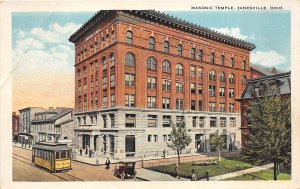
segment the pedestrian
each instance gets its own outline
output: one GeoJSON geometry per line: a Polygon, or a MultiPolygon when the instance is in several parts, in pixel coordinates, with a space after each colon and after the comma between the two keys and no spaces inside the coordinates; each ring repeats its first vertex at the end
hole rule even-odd
{"type": "Polygon", "coordinates": [[[81,156],[82,154],[82,150],[81,146],[79,150],[80,154],[81,156]]]}
{"type": "Polygon", "coordinates": [[[87,156],[88,154],[88,146],[86,144],[85,153],[87,156]]]}
{"type": "Polygon", "coordinates": [[[107,169],[111,168],[110,167],[110,161],[108,157],[107,158],[105,162],[106,168],[107,169]]]}
{"type": "Polygon", "coordinates": [[[175,169],[177,176],[177,177],[175,178],[180,179],[180,172],[181,172],[179,164],[177,162],[175,169]]]}
{"type": "Polygon", "coordinates": [[[166,152],[164,148],[163,153],[163,158],[165,158],[166,152]]]}
{"type": "Polygon", "coordinates": [[[121,180],[124,180],[125,176],[125,169],[122,169],[121,176],[121,180]]]}
{"type": "Polygon", "coordinates": [[[89,149],[89,156],[91,159],[92,155],[92,149],[89,149]]]}
{"type": "Polygon", "coordinates": [[[198,179],[194,169],[192,169],[192,174],[191,181],[197,181],[198,179]]]}

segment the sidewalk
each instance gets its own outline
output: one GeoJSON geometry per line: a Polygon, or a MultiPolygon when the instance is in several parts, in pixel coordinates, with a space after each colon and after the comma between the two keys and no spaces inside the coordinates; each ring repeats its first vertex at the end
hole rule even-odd
{"type": "Polygon", "coordinates": [[[137,178],[147,181],[188,181],[191,180],[186,178],[180,177],[182,178],[178,179],[170,175],[154,171],[148,169],[140,168],[142,169],[137,169],[137,178]]]}
{"type": "MultiPolygon", "coordinates": [[[[225,174],[212,177],[209,178],[210,181],[217,181],[226,179],[239,176],[249,173],[257,172],[259,171],[268,169],[273,167],[273,166],[272,162],[271,164],[267,164],[262,166],[259,166],[243,170],[230,173],[225,174]]],[[[201,179],[203,180],[199,180],[202,181],[206,181],[206,179],[201,179]]]]}
{"type": "Polygon", "coordinates": [[[13,141],[13,146],[16,147],[21,148],[28,150],[32,150],[32,145],[30,145],[30,148],[28,144],[26,145],[26,149],[24,144],[22,148],[22,145],[23,144],[19,143],[15,144],[13,141]]]}

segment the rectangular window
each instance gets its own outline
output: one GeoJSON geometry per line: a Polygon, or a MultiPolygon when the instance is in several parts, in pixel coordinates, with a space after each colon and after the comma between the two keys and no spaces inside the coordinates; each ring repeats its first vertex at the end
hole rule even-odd
{"type": "Polygon", "coordinates": [[[231,88],[229,90],[229,98],[234,98],[234,90],[235,89],[231,88]]]}
{"type": "Polygon", "coordinates": [[[113,95],[115,94],[111,95],[111,107],[115,107],[115,95],[113,95]]]}
{"type": "Polygon", "coordinates": [[[154,135],[154,142],[158,142],[158,135],[154,135]]]}
{"type": "Polygon", "coordinates": [[[103,77],[102,80],[102,88],[105,89],[107,88],[107,77],[103,77]]]}
{"type": "Polygon", "coordinates": [[[135,75],[133,74],[126,73],[125,76],[125,85],[128,86],[135,86],[135,75]]]}
{"type": "Polygon", "coordinates": [[[183,109],[183,99],[176,99],[176,109],[181,110],[183,109]]]}
{"type": "Polygon", "coordinates": [[[102,115],[103,123],[103,127],[106,128],[107,128],[107,124],[106,115],[102,115]]]}
{"type": "Polygon", "coordinates": [[[163,135],[163,141],[165,141],[166,143],[167,139],[167,135],[163,135]]]}
{"type": "Polygon", "coordinates": [[[199,127],[204,127],[205,125],[205,117],[199,117],[199,127]]]}
{"type": "Polygon", "coordinates": [[[171,89],[171,81],[169,80],[164,79],[162,83],[162,90],[165,91],[170,91],[171,89]]]}
{"type": "Polygon", "coordinates": [[[157,115],[148,115],[148,127],[156,127],[157,125],[157,115]]]}
{"type": "Polygon", "coordinates": [[[191,94],[195,94],[195,83],[191,83],[190,86],[191,94]]]}
{"type": "Polygon", "coordinates": [[[229,103],[229,112],[234,112],[234,103],[229,103]]]}
{"type": "Polygon", "coordinates": [[[201,100],[199,100],[198,103],[198,110],[201,111],[203,110],[203,104],[201,100]]]}
{"type": "Polygon", "coordinates": [[[103,108],[107,108],[107,97],[103,97],[102,102],[102,104],[103,108]]]}
{"type": "Polygon", "coordinates": [[[220,120],[220,127],[226,127],[226,117],[221,117],[220,120]]]}
{"type": "Polygon", "coordinates": [[[126,94],[125,97],[125,106],[130,107],[134,107],[135,105],[135,96],[134,95],[126,94]]]}
{"type": "Polygon", "coordinates": [[[184,117],[182,116],[176,116],[176,124],[180,123],[184,121],[184,117]]]}
{"type": "Polygon", "coordinates": [[[152,140],[152,135],[148,135],[148,142],[151,142],[152,140]]]}
{"type": "Polygon", "coordinates": [[[202,84],[198,84],[198,94],[202,94],[203,92],[203,88],[202,90],[203,85],[202,84]]]}
{"type": "Polygon", "coordinates": [[[219,95],[220,97],[224,97],[225,95],[225,87],[220,87],[219,90],[219,95]]]}
{"type": "Polygon", "coordinates": [[[170,109],[170,98],[163,98],[162,101],[162,108],[165,109],[170,109]]]}
{"type": "Polygon", "coordinates": [[[209,85],[209,93],[210,97],[211,97],[215,96],[216,86],[212,85],[209,85]]]}
{"type": "Polygon", "coordinates": [[[156,97],[148,96],[147,101],[147,107],[150,108],[156,108],[156,97]]]}
{"type": "Polygon", "coordinates": [[[196,127],[196,123],[197,117],[193,116],[192,119],[192,126],[195,127],[196,127]]]}
{"type": "Polygon", "coordinates": [[[191,77],[195,77],[195,68],[196,70],[195,66],[191,66],[190,69],[190,73],[191,77]]]}
{"type": "Polygon", "coordinates": [[[156,89],[156,78],[154,77],[147,77],[147,88],[150,89],[156,89]]]}
{"type": "Polygon", "coordinates": [[[135,136],[133,135],[126,135],[125,138],[125,149],[126,157],[134,157],[135,155],[135,136]]]}
{"type": "Polygon", "coordinates": [[[215,102],[209,102],[209,106],[210,112],[215,112],[215,102]]]}
{"type": "Polygon", "coordinates": [[[181,82],[176,82],[176,92],[181,93],[183,92],[183,83],[181,82]]]}
{"type": "Polygon", "coordinates": [[[115,75],[114,74],[110,76],[110,87],[115,87],[115,75]]]}
{"type": "Polygon", "coordinates": [[[198,68],[198,77],[201,78],[202,78],[203,74],[202,72],[202,68],[198,68]]]}
{"type": "Polygon", "coordinates": [[[225,103],[221,103],[219,104],[220,108],[220,112],[225,112],[225,103]]]}
{"type": "Polygon", "coordinates": [[[136,115],[134,114],[126,114],[125,117],[125,127],[135,127],[135,123],[136,115]]]}
{"type": "Polygon", "coordinates": [[[163,117],[163,127],[170,127],[171,125],[171,116],[165,115],[163,117]]]}
{"type": "Polygon", "coordinates": [[[112,128],[116,127],[115,126],[115,119],[114,114],[109,114],[111,125],[112,128]]]}
{"type": "Polygon", "coordinates": [[[216,117],[210,117],[210,127],[216,127],[216,117]]]}
{"type": "Polygon", "coordinates": [[[196,110],[195,104],[195,100],[191,100],[191,110],[196,110]]]}
{"type": "Polygon", "coordinates": [[[235,127],[236,125],[236,119],[232,117],[230,119],[230,127],[235,127]]]}

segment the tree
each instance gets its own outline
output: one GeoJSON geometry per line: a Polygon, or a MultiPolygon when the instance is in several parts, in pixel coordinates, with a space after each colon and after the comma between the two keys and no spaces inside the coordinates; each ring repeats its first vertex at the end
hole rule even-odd
{"type": "Polygon", "coordinates": [[[172,124],[172,129],[170,138],[170,142],[168,143],[167,144],[168,147],[176,151],[177,152],[178,160],[178,165],[180,165],[180,152],[186,148],[191,142],[192,141],[191,137],[188,132],[186,126],[185,122],[181,121],[183,122],[179,122],[175,125],[176,124],[172,124]]]}
{"type": "Polygon", "coordinates": [[[211,147],[217,150],[218,152],[218,160],[221,161],[221,159],[220,150],[225,147],[225,142],[223,137],[219,135],[218,131],[216,131],[216,132],[210,139],[210,143],[211,147]]]}
{"type": "Polygon", "coordinates": [[[260,87],[262,92],[261,96],[257,96],[250,102],[249,111],[251,115],[249,118],[251,123],[249,138],[246,147],[242,151],[244,158],[249,161],[259,165],[269,162],[273,162],[274,166],[274,180],[277,180],[277,171],[280,163],[290,165],[291,159],[291,114],[290,97],[279,96],[278,91],[272,89],[265,84],[260,87]]]}

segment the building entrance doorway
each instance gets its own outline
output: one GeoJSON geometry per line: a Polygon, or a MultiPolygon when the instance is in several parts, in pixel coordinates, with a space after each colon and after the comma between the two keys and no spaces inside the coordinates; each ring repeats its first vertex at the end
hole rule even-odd
{"type": "Polygon", "coordinates": [[[134,157],[135,155],[135,136],[133,135],[127,135],[125,138],[125,149],[126,157],[134,157]]]}
{"type": "Polygon", "coordinates": [[[204,134],[196,134],[195,137],[195,147],[197,150],[197,152],[205,152],[205,145],[204,134]]]}
{"type": "Polygon", "coordinates": [[[86,147],[90,148],[90,135],[82,135],[82,148],[86,148],[86,147]]]}

